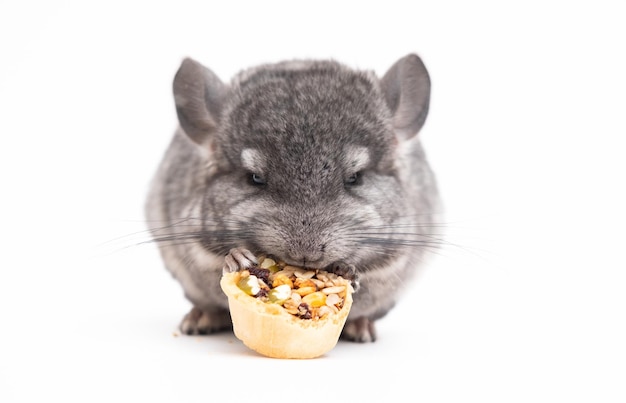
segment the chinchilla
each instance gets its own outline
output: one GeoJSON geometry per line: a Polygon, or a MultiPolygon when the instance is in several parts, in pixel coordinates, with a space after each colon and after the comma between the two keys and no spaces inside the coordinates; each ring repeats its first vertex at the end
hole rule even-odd
{"type": "Polygon", "coordinates": [[[333,60],[292,60],[241,70],[228,84],[195,60],[185,58],[174,78],[173,91],[179,126],[153,179],[146,203],[147,222],[167,269],[179,282],[193,307],[180,324],[181,331],[188,334],[205,334],[231,328],[227,299],[219,285],[223,269],[232,270],[225,262],[226,256],[244,266],[260,253],[271,254],[291,265],[335,271],[352,278],[359,288],[341,338],[361,342],[376,340],[375,322],[392,309],[429,253],[441,244],[435,230],[441,207],[435,178],[418,137],[429,111],[430,77],[420,57],[412,53],[395,62],[381,78],[371,71],[353,69],[333,60]]]}

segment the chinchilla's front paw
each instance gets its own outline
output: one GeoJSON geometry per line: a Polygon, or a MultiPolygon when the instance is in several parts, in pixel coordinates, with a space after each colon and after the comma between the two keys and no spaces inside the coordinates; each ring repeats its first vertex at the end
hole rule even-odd
{"type": "Polygon", "coordinates": [[[248,268],[257,264],[257,260],[254,254],[247,249],[240,247],[231,249],[227,255],[225,256],[225,260],[223,268],[223,273],[233,272],[241,270],[248,268]]]}
{"type": "Polygon", "coordinates": [[[355,292],[357,292],[360,286],[359,279],[360,276],[357,271],[354,265],[341,262],[336,262],[330,266],[328,271],[332,272],[342,277],[347,280],[351,281],[352,286],[355,292]]]}

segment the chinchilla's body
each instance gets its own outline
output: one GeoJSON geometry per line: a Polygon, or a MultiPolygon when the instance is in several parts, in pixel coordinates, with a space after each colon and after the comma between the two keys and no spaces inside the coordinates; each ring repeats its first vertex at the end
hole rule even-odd
{"type": "Polygon", "coordinates": [[[436,214],[440,213],[436,183],[417,136],[427,116],[431,84],[425,67],[416,55],[409,55],[396,62],[380,80],[374,73],[354,70],[332,61],[290,61],[243,70],[227,85],[205,67],[190,59],[184,60],[174,80],[174,95],[180,125],[153,180],[146,207],[148,223],[167,268],[180,283],[194,307],[180,325],[184,333],[211,333],[231,326],[226,297],[218,286],[226,258],[233,249],[270,254],[292,265],[337,270],[352,276],[360,284],[342,337],[362,342],[375,340],[374,321],[389,312],[430,249],[437,247],[438,240],[433,234],[436,214]]]}

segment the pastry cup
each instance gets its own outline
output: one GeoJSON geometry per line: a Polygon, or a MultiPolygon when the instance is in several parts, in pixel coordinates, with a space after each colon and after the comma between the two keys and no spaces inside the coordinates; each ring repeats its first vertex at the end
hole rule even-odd
{"type": "Polygon", "coordinates": [[[344,326],[352,304],[352,288],[348,287],[342,308],[337,312],[316,320],[308,319],[301,319],[289,313],[279,304],[267,303],[247,294],[237,286],[241,272],[223,273],[220,286],[228,298],[231,317],[235,336],[251,349],[267,357],[289,359],[306,359],[319,357],[330,351],[336,346],[344,326]]]}

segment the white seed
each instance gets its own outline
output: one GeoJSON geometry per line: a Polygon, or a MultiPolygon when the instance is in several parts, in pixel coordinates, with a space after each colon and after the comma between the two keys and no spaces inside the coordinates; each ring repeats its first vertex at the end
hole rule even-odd
{"type": "Polygon", "coordinates": [[[285,306],[285,310],[290,314],[295,315],[298,313],[298,307],[289,307],[285,306]]]}
{"type": "Polygon", "coordinates": [[[297,278],[306,279],[310,279],[315,275],[315,271],[311,270],[307,271],[301,270],[296,270],[294,273],[297,278]]]}
{"type": "Polygon", "coordinates": [[[302,269],[298,267],[287,265],[283,267],[283,270],[288,270],[292,272],[301,271],[302,271],[302,269]]]}
{"type": "Polygon", "coordinates": [[[329,281],[329,279],[326,272],[318,272],[317,276],[316,276],[320,281],[325,282],[329,281]]]}
{"type": "Polygon", "coordinates": [[[334,286],[332,287],[328,287],[323,289],[322,291],[323,293],[328,295],[331,294],[337,294],[342,292],[345,290],[345,286],[334,286]]]}
{"type": "Polygon", "coordinates": [[[326,305],[330,306],[334,306],[337,304],[341,303],[342,299],[339,295],[335,294],[329,294],[326,299],[326,305]]]}
{"type": "Polygon", "coordinates": [[[318,316],[321,318],[334,312],[333,311],[329,306],[327,306],[325,305],[318,308],[318,316]]]}
{"type": "Polygon", "coordinates": [[[294,291],[292,291],[291,296],[291,300],[299,304],[301,302],[302,296],[296,292],[294,291]]]}

